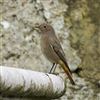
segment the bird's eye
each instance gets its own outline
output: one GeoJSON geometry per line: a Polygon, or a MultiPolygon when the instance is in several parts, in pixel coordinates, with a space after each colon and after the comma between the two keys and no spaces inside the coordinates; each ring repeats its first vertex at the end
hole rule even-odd
{"type": "Polygon", "coordinates": [[[45,24],[44,27],[45,28],[46,28],[45,24]]]}

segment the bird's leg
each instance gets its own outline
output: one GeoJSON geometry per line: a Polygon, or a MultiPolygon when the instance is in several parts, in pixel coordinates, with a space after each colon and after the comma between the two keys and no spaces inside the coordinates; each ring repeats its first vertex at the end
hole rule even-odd
{"type": "Polygon", "coordinates": [[[52,73],[55,73],[56,75],[55,70],[57,66],[57,64],[55,62],[52,73]]]}
{"type": "Polygon", "coordinates": [[[55,63],[53,63],[52,67],[49,72],[49,74],[54,72],[56,68],[57,64],[55,63]]]}

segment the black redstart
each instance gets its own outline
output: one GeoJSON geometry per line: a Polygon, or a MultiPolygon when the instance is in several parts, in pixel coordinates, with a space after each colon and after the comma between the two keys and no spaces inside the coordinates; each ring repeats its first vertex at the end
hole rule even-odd
{"type": "Polygon", "coordinates": [[[40,31],[41,37],[41,48],[43,53],[47,59],[53,63],[53,65],[56,64],[62,65],[61,66],[65,72],[68,76],[68,77],[73,85],[74,84],[75,84],[74,80],[72,78],[72,74],[66,61],[65,55],[58,39],[56,36],[55,32],[52,26],[46,23],[42,23],[42,24],[38,26],[38,27],[41,32],[40,31]]]}

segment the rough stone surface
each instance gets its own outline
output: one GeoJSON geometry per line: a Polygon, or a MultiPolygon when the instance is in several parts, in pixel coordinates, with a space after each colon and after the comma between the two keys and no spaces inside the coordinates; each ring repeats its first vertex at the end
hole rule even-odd
{"type": "MultiPolygon", "coordinates": [[[[35,31],[33,27],[36,23],[49,22],[54,28],[57,35],[60,40],[65,53],[69,65],[72,71],[74,71],[79,67],[83,69],[73,74],[73,76],[77,85],[76,86],[72,86],[69,81],[64,74],[59,74],[62,76],[66,79],[66,83],[67,85],[66,90],[66,94],[59,99],[56,100],[99,100],[100,98],[100,1],[98,0],[64,0],[0,0],[0,65],[4,65],[9,66],[18,67],[35,70],[38,71],[48,72],[52,64],[44,57],[41,51],[40,45],[40,37],[37,31],[35,31]]],[[[11,98],[1,98],[4,100],[11,100],[11,98]]],[[[61,70],[62,69],[57,68],[57,72],[61,70]]],[[[21,99],[14,99],[17,100],[23,100],[21,99]]],[[[29,99],[22,99],[25,100],[31,100],[29,99]]]]}
{"type": "Polygon", "coordinates": [[[68,13],[68,16],[65,16],[66,23],[68,21],[66,20],[71,20],[70,31],[70,37],[69,35],[70,42],[72,47],[77,50],[77,53],[81,59],[81,64],[78,66],[81,67],[83,69],[79,74],[83,77],[87,79],[92,82],[92,83],[96,85],[99,82],[100,78],[100,19],[99,21],[100,15],[100,2],[97,1],[99,0],[92,1],[94,0],[88,1],[90,0],[81,0],[83,1],[72,2],[70,7],[68,8],[71,9],[68,13]]]}

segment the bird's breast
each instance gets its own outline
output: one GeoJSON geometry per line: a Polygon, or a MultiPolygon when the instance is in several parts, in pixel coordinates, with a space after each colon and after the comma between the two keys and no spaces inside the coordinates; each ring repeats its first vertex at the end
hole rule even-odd
{"type": "Polygon", "coordinates": [[[50,44],[51,41],[49,40],[51,39],[45,36],[43,37],[41,37],[41,49],[44,55],[47,59],[53,63],[57,63],[59,58],[58,57],[56,53],[54,51],[50,44]]]}

